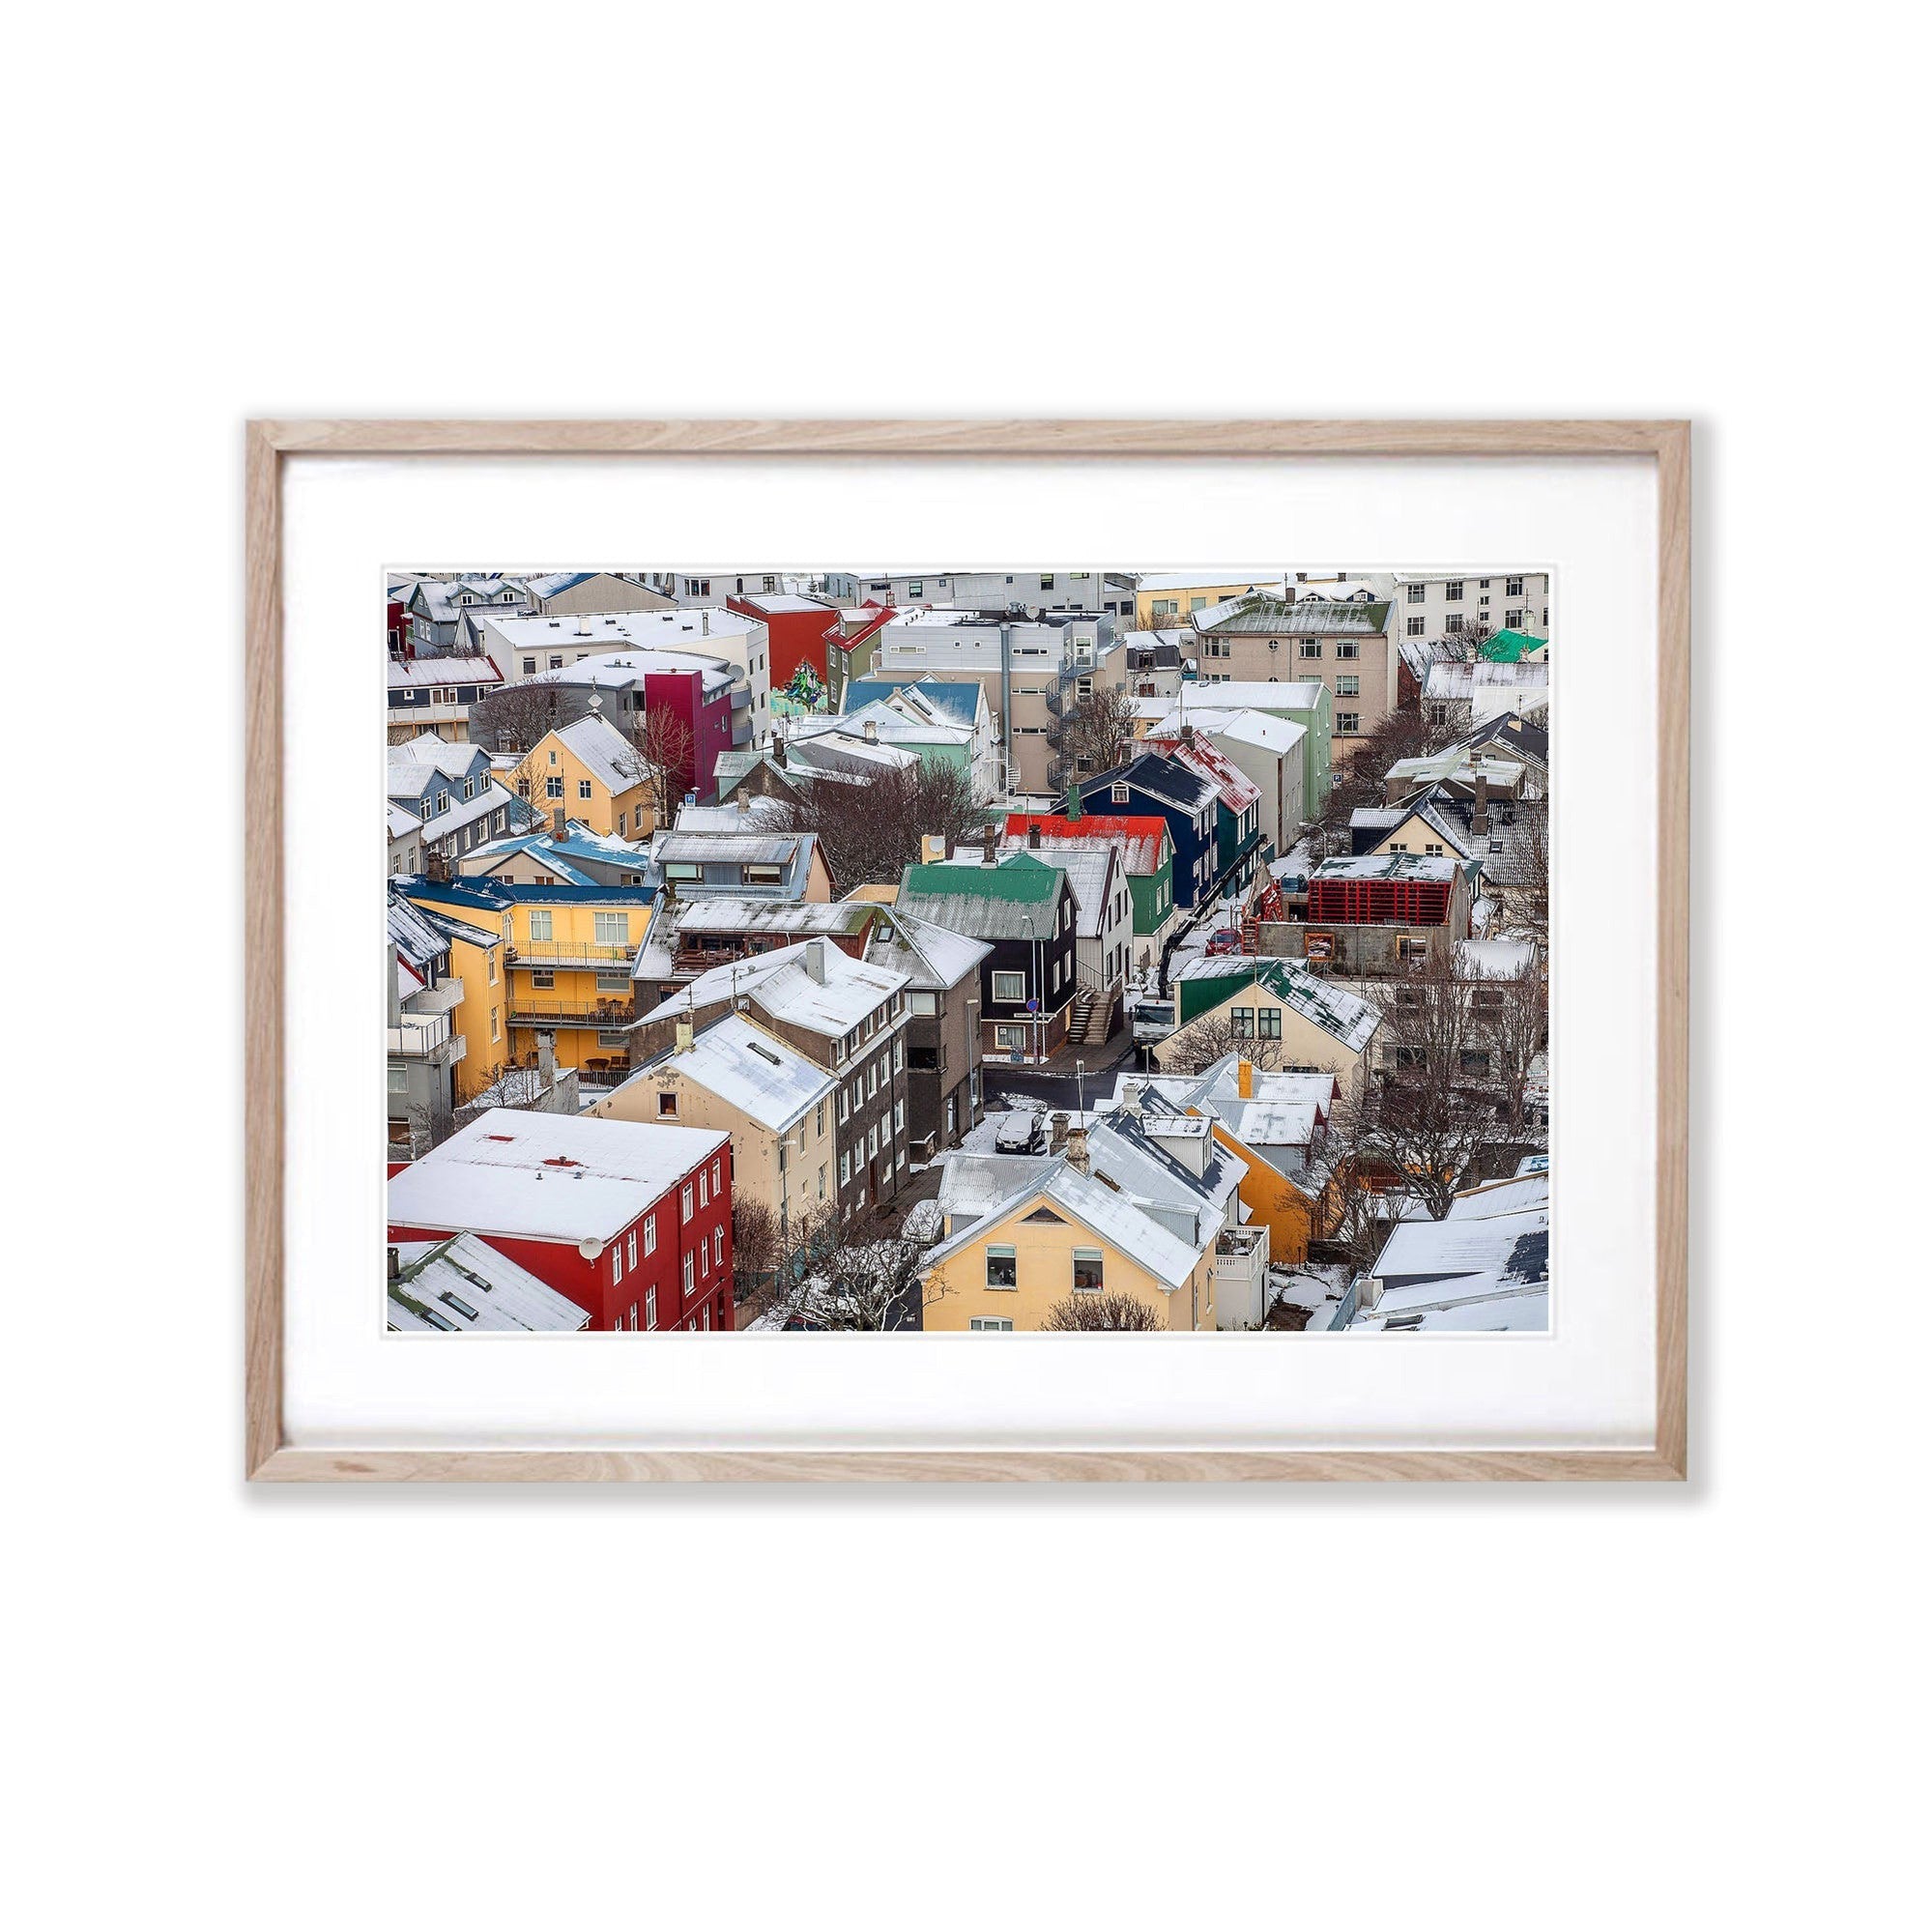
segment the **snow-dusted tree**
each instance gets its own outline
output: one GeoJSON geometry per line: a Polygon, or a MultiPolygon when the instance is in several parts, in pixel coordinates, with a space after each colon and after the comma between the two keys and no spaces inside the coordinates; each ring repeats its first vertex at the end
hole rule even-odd
{"type": "Polygon", "coordinates": [[[1478,980],[1471,990],[1475,1029],[1490,1054],[1488,1077],[1510,1136],[1519,1139],[1525,1128],[1528,1093],[1533,1066],[1547,1045],[1547,982],[1539,956],[1532,950],[1514,974],[1478,980]]]}
{"type": "Polygon", "coordinates": [[[1282,1064],[1282,1042],[1235,1033],[1228,1014],[1225,1010],[1204,1015],[1178,1030],[1161,1050],[1161,1068],[1164,1073],[1199,1074],[1233,1051],[1260,1071],[1276,1071],[1282,1064]]]}
{"type": "Polygon", "coordinates": [[[828,865],[842,892],[863,883],[896,883],[907,866],[919,860],[922,837],[935,834],[960,845],[969,842],[983,823],[984,814],[973,797],[969,774],[951,764],[927,765],[923,762],[868,776],[861,785],[826,777],[816,778],[786,805],[778,822],[785,829],[818,834],[828,865]]]}
{"type": "Polygon", "coordinates": [[[1312,856],[1316,860],[1351,852],[1350,816],[1356,808],[1383,806],[1385,773],[1400,760],[1435,755],[1457,741],[1461,727],[1430,719],[1420,706],[1412,705],[1387,711],[1366,734],[1350,741],[1347,757],[1337,757],[1331,789],[1310,830],[1312,856]]]}
{"type": "Polygon", "coordinates": [[[924,1283],[924,1243],[884,1237],[829,1247],[809,1259],[810,1274],[787,1300],[788,1313],[810,1329],[836,1332],[886,1332],[917,1328],[922,1310],[945,1290],[924,1283]]]}
{"type": "Polygon", "coordinates": [[[1042,1320],[1043,1331],[1056,1332],[1117,1331],[1144,1332],[1165,1331],[1168,1323],[1154,1307],[1123,1291],[1103,1290],[1097,1293],[1070,1294],[1052,1304],[1042,1320]]]}
{"type": "Polygon", "coordinates": [[[472,740],[503,753],[528,753],[563,719],[559,684],[534,679],[502,687],[480,700],[472,709],[472,740]]]}

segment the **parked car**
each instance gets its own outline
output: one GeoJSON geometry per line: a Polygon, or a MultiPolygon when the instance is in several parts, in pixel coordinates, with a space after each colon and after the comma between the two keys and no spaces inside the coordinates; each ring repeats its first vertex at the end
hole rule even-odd
{"type": "Polygon", "coordinates": [[[1240,954],[1243,946],[1242,934],[1238,928],[1227,927],[1217,930],[1209,937],[1205,950],[1206,957],[1217,957],[1240,954]]]}

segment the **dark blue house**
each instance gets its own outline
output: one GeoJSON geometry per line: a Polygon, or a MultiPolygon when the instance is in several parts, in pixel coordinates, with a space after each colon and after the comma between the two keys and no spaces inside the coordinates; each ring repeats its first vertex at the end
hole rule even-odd
{"type": "Polygon", "coordinates": [[[1110,771],[1079,783],[1083,811],[1101,815],[1160,816],[1168,824],[1174,849],[1173,873],[1174,904],[1180,908],[1193,908],[1211,887],[1218,874],[1217,838],[1218,789],[1212,782],[1169,758],[1144,752],[1110,771]]]}

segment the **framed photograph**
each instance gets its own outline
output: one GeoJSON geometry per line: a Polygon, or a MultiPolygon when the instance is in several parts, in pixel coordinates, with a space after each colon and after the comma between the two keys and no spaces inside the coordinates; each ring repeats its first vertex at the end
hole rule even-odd
{"type": "Polygon", "coordinates": [[[1690,427],[1682,421],[258,421],[247,426],[247,1476],[266,1482],[1683,1480],[1687,1470],[1690,427]]]}

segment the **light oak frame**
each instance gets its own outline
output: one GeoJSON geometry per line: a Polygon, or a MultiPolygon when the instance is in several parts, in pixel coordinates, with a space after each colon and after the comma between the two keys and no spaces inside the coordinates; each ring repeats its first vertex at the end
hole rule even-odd
{"type": "Polygon", "coordinates": [[[285,1443],[282,1419],[284,1083],[251,1081],[246,1098],[245,1269],[245,1475],[268,1482],[813,1481],[1679,1481],[1687,1475],[1690,564],[1690,424],[1681,420],[1396,421],[1245,420],[257,420],[247,424],[245,491],[246,870],[246,1065],[280,1068],[284,1051],[281,935],[283,922],[281,460],[286,455],[553,455],[1053,458],[1646,456],[1657,462],[1658,525],[1658,1079],[1656,1441],[1648,1450],[1356,1452],[1129,1448],[1083,1451],[785,1451],[305,1450],[285,1443]]]}

